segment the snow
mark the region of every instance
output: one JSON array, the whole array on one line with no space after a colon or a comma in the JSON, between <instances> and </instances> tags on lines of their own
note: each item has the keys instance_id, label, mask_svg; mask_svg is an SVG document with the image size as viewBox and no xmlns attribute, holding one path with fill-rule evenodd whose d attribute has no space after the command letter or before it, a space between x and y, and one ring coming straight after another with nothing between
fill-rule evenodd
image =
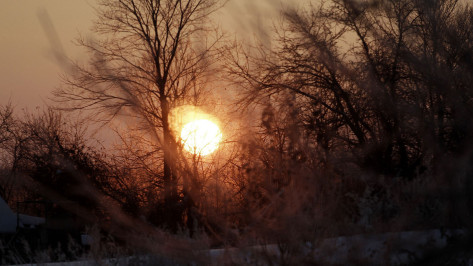
<instances>
[{"instance_id":1,"label":"snow","mask_svg":"<svg viewBox=\"0 0 473 266\"><path fill-rule=\"evenodd\" d=\"M20 227L25 228L34 228L39 225L45 223L45 218L41 217L32 216L23 214L19 214L20 226Z\"/></svg>"},{"instance_id":2,"label":"snow","mask_svg":"<svg viewBox=\"0 0 473 266\"><path fill-rule=\"evenodd\" d=\"M454 235L464 235L465 232L461 230L453 230L444 232L440 230L431 230L427 231L411 231L370 235L341 236L333 238L323 239L314 243L309 242L301 244L302 254L308 261L318 262L324 264L349 264L355 262L361 262L371 264L382 264L393 265L406 264L410 263L412 258L421 258L434 249L441 249L446 247L448 238ZM272 257L277 263L278 259L284 251L280 249L278 245L272 244L273 245L255 246L243 249L214 249L209 251L213 265L218 265L229 260L233 262L240 263L251 264L255 263L254 258Z\"/></svg>"},{"instance_id":3,"label":"snow","mask_svg":"<svg viewBox=\"0 0 473 266\"><path fill-rule=\"evenodd\" d=\"M368 265L402 265L412 263L412 258L421 258L433 249L439 249L439 251L447 245L448 237L455 235L464 235L466 231L460 230L443 231L439 230L430 230L428 231L412 231L371 235L344 236L325 239L316 242L301 243L302 253L297 256L304 256L304 261L311 261L323 264L356 264L361 262ZM262 245L241 248L213 249L199 251L198 254L208 258L210 265L237 264L279 265L281 255L288 255L276 244ZM173 265L172 260L149 255L141 255L116 258L105 258L101 260L82 260L70 262L45 263L41 264L51 266L66 265L70 266L77 265L128 265L133 263L151 265L158 261L163 265ZM271 264L265 259L272 258Z\"/></svg>"}]
</instances>

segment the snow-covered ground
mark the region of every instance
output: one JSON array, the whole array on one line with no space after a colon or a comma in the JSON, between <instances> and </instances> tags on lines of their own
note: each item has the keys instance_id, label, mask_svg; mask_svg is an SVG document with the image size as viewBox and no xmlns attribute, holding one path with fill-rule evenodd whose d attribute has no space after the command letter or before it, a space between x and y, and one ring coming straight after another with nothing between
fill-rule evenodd
<instances>
[{"instance_id":1,"label":"snow-covered ground","mask_svg":"<svg viewBox=\"0 0 473 266\"><path fill-rule=\"evenodd\" d=\"M421 258L429 252L446 247L448 239L453 236L459 236L464 235L464 231L460 230L443 232L440 230L431 230L429 231L412 231L396 233L389 233L370 235L359 235L324 239L316 243L307 242L299 247L299 251L303 251L297 256L303 256L304 261L310 261L321 262L325 264L345 264L355 261L371 264L400 265L412 262L412 260ZM284 248L277 245L267 245L241 249L214 249L209 251L213 262L218 262L224 259L238 262L251 264L255 257L259 254L264 254L276 259L286 256L290 256Z\"/></svg>"},{"instance_id":2,"label":"snow-covered ground","mask_svg":"<svg viewBox=\"0 0 473 266\"><path fill-rule=\"evenodd\" d=\"M302 256L303 261L309 261L320 262L324 264L346 264L352 262L361 262L369 264L396 265L406 264L417 258L421 258L428 252L446 247L449 237L463 235L464 231L460 230L443 232L439 230L431 230L429 231L414 231L395 233L388 233L372 235L361 235L323 239L317 243L303 243L299 248L300 253L296 256ZM214 249L201 251L197 254L204 257L213 265L220 265L232 262L236 264L265 264L265 259L271 259L273 264L277 264L282 258L292 255L276 244L242 248ZM99 265L154 265L157 261L157 256L132 256L128 257L105 259L100 261ZM84 260L64 263L44 263L40 265L51 266L66 265L70 266L79 265L98 265L96 260ZM161 258L160 264L172 264L165 258Z\"/></svg>"}]
</instances>

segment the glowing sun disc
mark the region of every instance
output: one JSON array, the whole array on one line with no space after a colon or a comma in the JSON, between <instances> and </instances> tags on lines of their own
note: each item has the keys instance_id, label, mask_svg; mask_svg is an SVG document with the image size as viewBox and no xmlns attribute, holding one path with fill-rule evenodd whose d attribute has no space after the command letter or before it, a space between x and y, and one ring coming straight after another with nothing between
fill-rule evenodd
<instances>
[{"instance_id":1,"label":"glowing sun disc","mask_svg":"<svg viewBox=\"0 0 473 266\"><path fill-rule=\"evenodd\" d=\"M181 131L181 140L184 147L187 151L194 154L205 155L211 154L213 152L217 149L222 138L222 134L219 128L216 124L209 120L205 119L198 119L190 122L184 125Z\"/></svg>"}]
</instances>

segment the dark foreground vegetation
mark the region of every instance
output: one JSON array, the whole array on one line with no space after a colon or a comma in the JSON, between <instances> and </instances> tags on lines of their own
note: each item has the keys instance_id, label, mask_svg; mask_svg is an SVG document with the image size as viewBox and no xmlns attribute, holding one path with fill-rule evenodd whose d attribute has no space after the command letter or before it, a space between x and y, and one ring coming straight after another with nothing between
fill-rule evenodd
<instances>
[{"instance_id":1,"label":"dark foreground vegetation","mask_svg":"<svg viewBox=\"0 0 473 266\"><path fill-rule=\"evenodd\" d=\"M411 263L459 264L472 258L473 166L473 10L466 1L446 0L313 1L312 5L285 7L276 25L272 42L252 46L227 40L211 22L212 14L222 4L213 0L173 0L165 1L126 0L102 2L95 28L99 40L78 42L90 51L91 59L88 65L71 64L62 87L53 93L58 107L32 113L17 113L8 105L0 108L0 196L13 207L20 201L51 201L45 228L84 233L93 229L96 243L105 243L98 248L80 247L87 252L108 256L139 254L158 254L179 263L207 263L199 250L272 244L287 247L283 257L261 256L260 261L271 264L312 264L316 258L300 251L301 243L310 243L315 248L321 239L352 235L439 229L464 231L464 238L452 240L444 249L426 252L424 257L412 257ZM209 156L190 155L184 151L173 123L173 109L185 105L192 105L215 115L220 121L225 138L218 151ZM120 121L117 144L104 147L90 138L88 128L94 127L91 117L107 126ZM16 262L12 258L22 258L29 263L35 256L23 257L3 243L1 263ZM84 112L77 120L69 115ZM21 210L34 215L35 208Z\"/></svg>"}]
</instances>

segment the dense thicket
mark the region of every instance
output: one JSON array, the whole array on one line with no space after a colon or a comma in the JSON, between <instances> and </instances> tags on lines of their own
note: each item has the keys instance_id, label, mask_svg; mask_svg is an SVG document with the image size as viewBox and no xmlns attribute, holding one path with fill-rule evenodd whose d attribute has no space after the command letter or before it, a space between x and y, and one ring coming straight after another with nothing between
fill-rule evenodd
<instances>
[{"instance_id":1,"label":"dense thicket","mask_svg":"<svg viewBox=\"0 0 473 266\"><path fill-rule=\"evenodd\" d=\"M351 1L330 1L318 4L310 9L290 9L285 11L283 21L277 31L278 37L271 51L262 47L252 51L236 49L229 58L235 63L229 69L234 81L245 88L245 101L262 104L262 152L259 158L269 171L282 166L266 156L268 149L287 156L282 161L306 165L314 174L330 170L332 178L328 182L341 182L343 198L347 189L361 197L370 197L378 207L370 211L376 216L398 217L406 184L416 184L417 193L453 201L449 207L457 206L468 197L470 168L467 163L471 160L472 109L471 100L472 57L471 24L473 13L471 8L456 1L400 1L355 2ZM440 209L434 209L434 213L453 223L468 224L469 218L460 213L440 215ZM455 199L444 194L459 193ZM434 185L440 190L430 191ZM357 215L364 211L357 207Z\"/></svg>"}]
</instances>

